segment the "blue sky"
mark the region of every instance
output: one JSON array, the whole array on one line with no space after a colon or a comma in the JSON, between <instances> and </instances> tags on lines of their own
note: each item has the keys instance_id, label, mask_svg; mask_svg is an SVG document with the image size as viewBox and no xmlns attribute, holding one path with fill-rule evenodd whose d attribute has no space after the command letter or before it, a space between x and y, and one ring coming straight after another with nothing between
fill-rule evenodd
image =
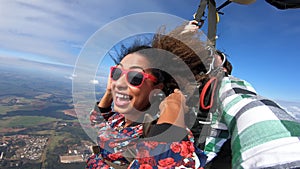
<instances>
[{"instance_id":1,"label":"blue sky","mask_svg":"<svg viewBox=\"0 0 300 169\"><path fill-rule=\"evenodd\" d=\"M53 0L49 1L43 0L0 0L0 66L26 67L32 69L58 72L63 71L62 75L67 74L71 76L79 54L87 41L95 32L107 24L121 17L142 12L159 12L174 15L190 21L199 4L199 0L93 0ZM225 52L234 66L233 75L244 79L250 82L260 94L275 99L294 101L300 101L300 88L299 90L300 77L298 68L300 60L299 54L300 28L300 9L279 10L262 0L258 1L250 5L241 5L233 3L221 10L226 14L220 16L217 33L219 37L217 41L217 48ZM217 6L225 1L217 0ZM141 20L141 25L146 24Z\"/></svg>"}]
</instances>

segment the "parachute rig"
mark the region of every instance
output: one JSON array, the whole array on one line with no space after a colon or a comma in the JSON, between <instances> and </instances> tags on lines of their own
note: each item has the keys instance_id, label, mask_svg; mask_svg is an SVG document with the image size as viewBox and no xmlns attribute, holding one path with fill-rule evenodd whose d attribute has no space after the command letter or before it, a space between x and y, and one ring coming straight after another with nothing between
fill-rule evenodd
<instances>
[{"instance_id":1,"label":"parachute rig","mask_svg":"<svg viewBox=\"0 0 300 169\"><path fill-rule=\"evenodd\" d=\"M217 24L219 21L219 14L223 14L222 15L225 13L220 12L221 9L228 5L232 3L232 2L244 5L247 5L252 3L256 1L254 0L228 0L226 1L218 7L216 7L216 3L215 0L201 0L198 8L196 13L194 15L194 21L195 19L198 23L198 27L199 25L200 29L203 25L206 18L205 13L206 8L207 8L208 14L207 16L208 20L208 26L207 37L208 39L211 43L214 48L216 45L216 41L217 37L216 34L217 28Z\"/></svg>"},{"instance_id":2,"label":"parachute rig","mask_svg":"<svg viewBox=\"0 0 300 169\"><path fill-rule=\"evenodd\" d=\"M200 3L196 12L193 16L195 21L197 21L197 25L201 29L204 24L205 20L208 19L207 34L207 39L209 42L207 48L210 54L213 58L208 71L207 70L206 74L211 74L210 80L206 81L204 87L200 90L202 91L200 95L199 102L200 109L204 112L193 112L197 114L196 121L199 122L200 126L193 126L192 131L196 138L201 136L199 132L203 129L209 131L209 124L211 124L211 114L207 112L214 105L213 100L214 92L216 89L217 81L213 72L219 67L213 67L214 59L213 55L216 51L216 46L217 34L216 36L217 29L217 25L219 21L219 14L223 15L224 13L219 11L228 5L232 3L236 3L242 5L248 5L253 3L257 0L227 0L218 7L216 5L216 0L200 0ZM300 0L265 0L266 2L275 7L282 10L300 8ZM198 143L200 143L200 147L203 148L205 139L200 139ZM226 61L226 56L221 53L223 56L223 62L221 66L223 66L225 59ZM200 133L205 137L206 133ZM205 13L205 12L207 12L207 17ZM197 108L193 107L195 110Z\"/></svg>"},{"instance_id":3,"label":"parachute rig","mask_svg":"<svg viewBox=\"0 0 300 169\"><path fill-rule=\"evenodd\" d=\"M196 12L193 16L195 21L197 21L197 25L201 29L204 24L205 19L208 19L207 35L207 39L209 42L207 48L209 52L212 57L212 61L210 65L209 70L205 73L207 74L211 74L214 70L218 68L213 66L214 60L214 52L215 54L217 35L216 36L217 29L217 25L219 21L219 14L223 15L224 13L219 11L228 5L232 3L236 3L242 5L248 5L253 3L257 0L227 0L220 5L221 6L216 7L216 0L200 0L200 3ZM300 0L265 0L266 2L275 7L282 10L300 8ZM204 106L204 103L201 103L204 97L203 95L200 99L200 104L202 108L207 109L211 107ZM212 75L212 79L207 83L208 86L214 83L216 81L215 80ZM225 56L222 52L223 58L223 62L220 66L222 67L226 59L226 54ZM208 12L207 16L205 16L205 12ZM212 105L212 102L209 104Z\"/></svg>"},{"instance_id":4,"label":"parachute rig","mask_svg":"<svg viewBox=\"0 0 300 169\"><path fill-rule=\"evenodd\" d=\"M201 93L200 100L199 104L202 109L207 110L211 108L213 104L213 99L214 91L216 88L216 81L217 81L213 72L223 66L224 63L226 59L226 55L223 55L223 63L219 67L215 67L214 65L215 57L214 58L217 35L216 37L217 25L219 21L219 14L223 14L223 13L219 11L226 6L233 2L238 4L247 5L252 3L256 1L254 0L227 0L218 7L216 7L216 3L215 0L200 0L200 3L198 7L197 11L194 15L194 20L198 22L196 23L199 28L201 28L204 24L205 19L208 18L207 39L209 42L207 47L205 48L207 49L209 54L212 58L212 62L210 63L209 70L205 73L212 75L210 81L206 82L202 92ZM208 102L210 103L207 105L203 102L205 102L207 93L209 93L212 92L211 97ZM207 16L205 16L205 11L209 12ZM212 89L208 89L211 87L212 85ZM198 120L201 121L203 120Z\"/></svg>"},{"instance_id":5,"label":"parachute rig","mask_svg":"<svg viewBox=\"0 0 300 169\"><path fill-rule=\"evenodd\" d=\"M219 14L223 15L224 13L219 11L223 8L228 5L232 3L232 2L235 3L243 5L248 5L255 2L257 0L227 0L223 3L220 6L216 7L216 1L214 0L201 0L198 8L196 13L194 15L194 20L198 21L198 26L201 28L203 25L206 18L205 13L206 8L207 8L208 14L207 16L208 20L207 38L211 43L214 48L216 45L216 41L217 37L216 34L217 28L217 24L219 21ZM265 0L266 2L280 10L293 9L300 8L300 0Z\"/></svg>"}]
</instances>

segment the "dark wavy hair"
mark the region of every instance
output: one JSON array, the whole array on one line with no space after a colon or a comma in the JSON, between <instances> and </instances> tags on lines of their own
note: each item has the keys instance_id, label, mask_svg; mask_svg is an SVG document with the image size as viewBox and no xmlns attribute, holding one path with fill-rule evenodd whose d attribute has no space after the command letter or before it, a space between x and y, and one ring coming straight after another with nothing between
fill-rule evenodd
<instances>
[{"instance_id":1,"label":"dark wavy hair","mask_svg":"<svg viewBox=\"0 0 300 169\"><path fill-rule=\"evenodd\" d=\"M151 46L151 40L147 41L145 41L145 36L143 39L139 36L134 39L132 44L128 47L123 44L121 45L119 50L114 50L115 55L111 54L110 53L110 57L114 60L115 64L119 64L126 56L133 53L137 53L144 56L145 57L149 60L150 64L153 68L149 68L150 72L159 80L155 83L157 84L162 82L163 86L162 92L163 91L165 96L167 96L171 93L172 93L175 88L178 88L178 85L173 77L168 73L160 68L162 68L164 63L161 62L160 58L164 55L165 55L163 51L159 50L156 49Z\"/></svg>"},{"instance_id":2,"label":"dark wavy hair","mask_svg":"<svg viewBox=\"0 0 300 169\"><path fill-rule=\"evenodd\" d=\"M207 44L200 40L204 35L200 32L192 32L182 33L183 29L187 23L185 23L166 34L166 27L161 27L155 35L152 42L152 47L155 48L165 50L170 52L177 56L177 59L182 61L187 65L194 75L195 79L199 82L208 77L206 74L210 62L211 64L211 59L206 48L205 48Z\"/></svg>"},{"instance_id":3,"label":"dark wavy hair","mask_svg":"<svg viewBox=\"0 0 300 169\"><path fill-rule=\"evenodd\" d=\"M178 27L167 33L165 27L160 28L158 32L154 37L152 43L152 47L159 49L165 50L170 52L177 56L177 60L181 60L188 66L194 77L197 82L197 89L191 95L189 100L187 100L187 105L195 108L195 104L200 106L196 108L197 114L197 119L201 120L205 120L209 111L214 112L216 108L217 102L214 102L213 106L209 109L203 108L199 105L199 100L201 99L199 96L202 91L204 86L212 77L216 77L217 81L216 85L218 89L221 80L224 76L224 72L220 69L212 70L209 68L213 61L214 55L216 52L211 43L207 40L205 35L199 31L182 33L188 23L184 23ZM211 85L208 90L206 90L204 98L204 103L210 103L211 99L216 100L217 94L216 92L214 96L213 94ZM200 134L201 128L199 125L195 125L192 129L195 136L196 139ZM180 77L188 79L189 77L185 76L185 72L181 72L180 67L176 67L173 69L178 69ZM192 125L195 119L191 119ZM199 124L197 121L193 124Z\"/></svg>"}]
</instances>

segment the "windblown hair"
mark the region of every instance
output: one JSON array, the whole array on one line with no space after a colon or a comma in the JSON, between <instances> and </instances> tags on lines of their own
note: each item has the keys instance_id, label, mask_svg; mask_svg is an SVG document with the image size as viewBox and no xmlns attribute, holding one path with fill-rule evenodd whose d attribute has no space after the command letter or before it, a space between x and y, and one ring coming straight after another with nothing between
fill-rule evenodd
<instances>
[{"instance_id":1,"label":"windblown hair","mask_svg":"<svg viewBox=\"0 0 300 169\"><path fill-rule=\"evenodd\" d=\"M193 74L198 86L198 94L201 93L204 86L209 80L212 77L216 77L217 81L219 81L224 77L224 73L222 69L210 70L210 64L212 64L213 57L216 51L212 48L208 49L207 47L212 45L207 39L205 35L201 32L197 31L190 31L182 33L185 29L186 23L176 28L169 33L165 33L165 29L163 26L154 37L152 43L152 47L168 51L176 55L178 60L182 60L188 67ZM209 103L211 99L212 90L208 90L208 91L205 95L204 102ZM199 103L199 97L192 99L189 101L191 105ZM209 110L203 110L200 106L199 109L204 114L208 111L214 111L216 103L214 104L214 108ZM182 73L180 76L183 78L189 78ZM180 71L179 67L175 68ZM216 95L213 96L215 99ZM219 85L219 83L216 84Z\"/></svg>"},{"instance_id":2,"label":"windblown hair","mask_svg":"<svg viewBox=\"0 0 300 169\"><path fill-rule=\"evenodd\" d=\"M200 81L208 76L204 74L208 71L208 70L211 59L208 52L205 48L207 44L200 39L203 38L203 34L197 31L195 32L190 32L182 33L186 24L185 22L184 24L176 28L170 32L166 34L165 31L165 27L160 28L160 29L153 39L152 46L154 48L165 50L170 52L177 56L179 60L180 59L186 63L194 75L196 80Z\"/></svg>"},{"instance_id":3,"label":"windblown hair","mask_svg":"<svg viewBox=\"0 0 300 169\"><path fill-rule=\"evenodd\" d=\"M120 49L117 49L116 46L112 49L112 52L115 54L109 53L109 54L111 58L115 63L115 64L119 64L124 58L125 57L129 54L135 53L135 52L139 53L140 51L152 48L151 46L151 42L149 41L144 41L140 38L135 38L133 41L133 42L129 47L125 46L121 41Z\"/></svg>"}]
</instances>

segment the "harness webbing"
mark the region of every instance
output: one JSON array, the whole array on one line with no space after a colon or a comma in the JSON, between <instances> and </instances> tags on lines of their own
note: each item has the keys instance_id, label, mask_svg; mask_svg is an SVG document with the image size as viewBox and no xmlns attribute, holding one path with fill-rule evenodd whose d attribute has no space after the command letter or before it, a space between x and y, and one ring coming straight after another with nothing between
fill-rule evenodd
<instances>
[{"instance_id":1,"label":"harness webbing","mask_svg":"<svg viewBox=\"0 0 300 169\"><path fill-rule=\"evenodd\" d=\"M214 46L215 46L216 40L216 31L217 17L217 13L215 0L201 0L196 13L194 19L200 23L203 23L203 15L204 17L206 6L208 9L208 33L207 33L208 38L212 44ZM200 26L202 26L201 24Z\"/></svg>"},{"instance_id":2,"label":"harness webbing","mask_svg":"<svg viewBox=\"0 0 300 169\"><path fill-rule=\"evenodd\" d=\"M216 40L216 31L217 19L217 15L216 4L214 0L209 0L208 7L208 37L211 42L213 46L215 46Z\"/></svg>"}]
</instances>

